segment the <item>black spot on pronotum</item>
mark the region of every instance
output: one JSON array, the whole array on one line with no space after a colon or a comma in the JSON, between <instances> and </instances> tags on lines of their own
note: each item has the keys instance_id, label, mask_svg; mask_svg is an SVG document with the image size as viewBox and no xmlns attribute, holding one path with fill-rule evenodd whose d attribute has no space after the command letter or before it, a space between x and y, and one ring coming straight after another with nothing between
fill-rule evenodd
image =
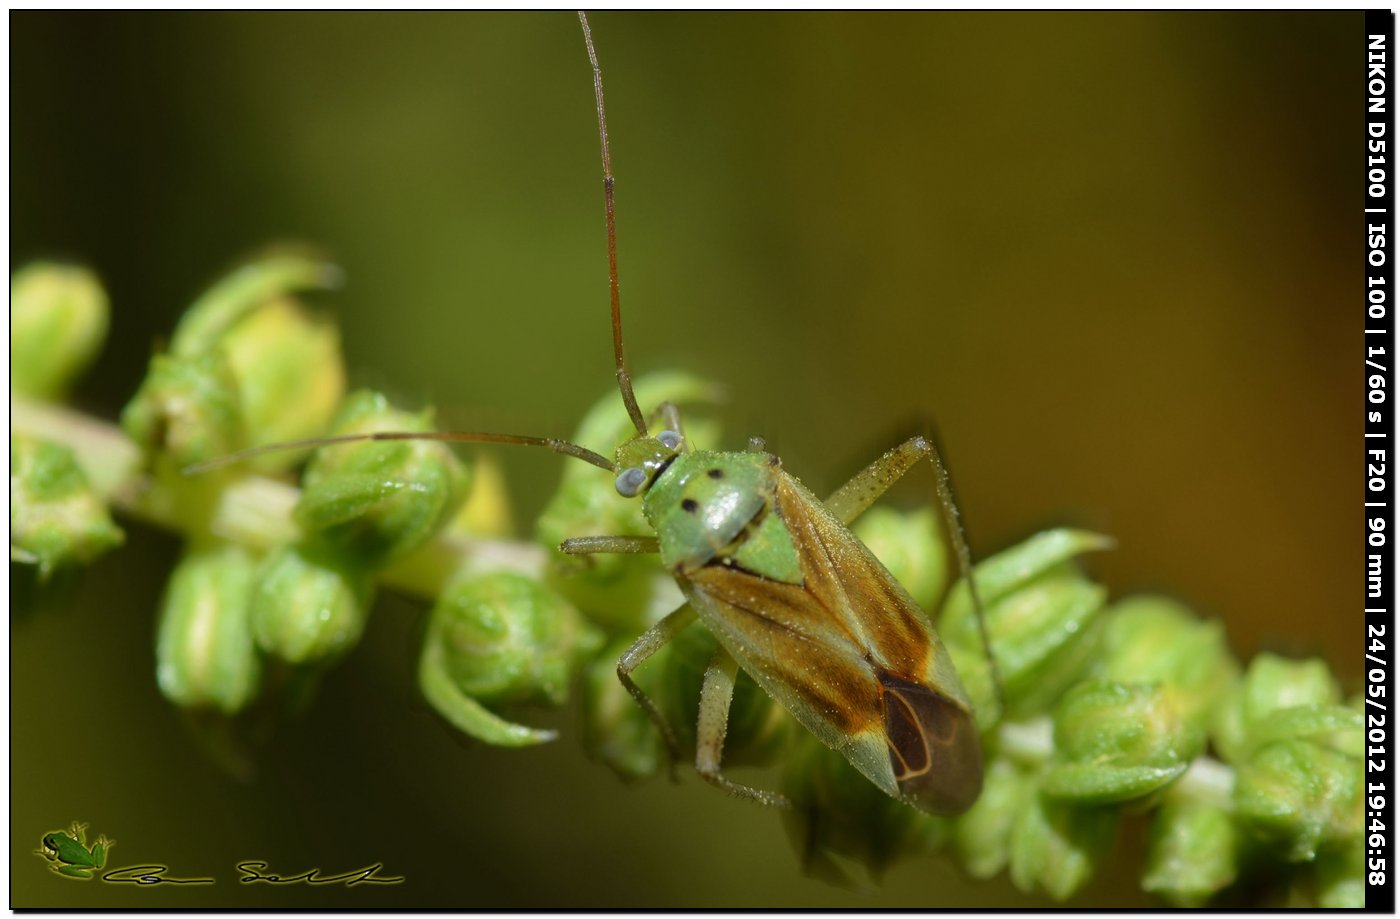
<instances>
[{"instance_id":1,"label":"black spot on pronotum","mask_svg":"<svg viewBox=\"0 0 1400 919\"><path fill-rule=\"evenodd\" d=\"M698 502L690 498L686 498L680 503L683 510L689 513L693 513L697 511L699 507Z\"/></svg>"},{"instance_id":2,"label":"black spot on pronotum","mask_svg":"<svg viewBox=\"0 0 1400 919\"><path fill-rule=\"evenodd\" d=\"M707 472L708 477L712 479L719 479L723 478L724 474L723 470L719 468L710 468Z\"/></svg>"}]
</instances>

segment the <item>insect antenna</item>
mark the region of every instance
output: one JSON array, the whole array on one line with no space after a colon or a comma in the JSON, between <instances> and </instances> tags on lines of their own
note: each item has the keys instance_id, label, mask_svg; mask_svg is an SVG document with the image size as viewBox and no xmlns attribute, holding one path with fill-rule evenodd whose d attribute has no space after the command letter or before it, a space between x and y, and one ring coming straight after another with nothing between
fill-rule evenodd
<instances>
[{"instance_id":1,"label":"insect antenna","mask_svg":"<svg viewBox=\"0 0 1400 919\"><path fill-rule=\"evenodd\" d=\"M617 260L614 179L611 168L602 76L587 17L582 10L578 13L592 69L598 119L604 182L608 253L611 315L617 381L627 411L640 436L647 436L647 425L636 399L625 362L621 318Z\"/></svg>"},{"instance_id":2,"label":"insect antenna","mask_svg":"<svg viewBox=\"0 0 1400 919\"><path fill-rule=\"evenodd\" d=\"M283 442L255 447L185 467L184 474L193 475L234 464L243 460L268 453L356 442L418 440L448 442L483 442L545 447L558 453L579 459L609 471L617 471L614 463L596 452L570 442L552 438L480 432L372 432ZM621 318L617 260L614 179L611 168L601 71L586 14L578 12L593 73L603 168L608 251L611 316L617 380L626 410L639 435L646 436L648 432L646 421L639 407L625 361Z\"/></svg>"},{"instance_id":3,"label":"insect antenna","mask_svg":"<svg viewBox=\"0 0 1400 919\"><path fill-rule=\"evenodd\" d=\"M584 447L561 439L483 432L406 432L384 431L333 436L275 443L250 448L186 467L182 470L185 475L195 475L234 464L243 460L269 453L369 441L409 441L466 442L495 443L544 447L558 453L579 459L609 471L616 471L615 464L599 454Z\"/></svg>"}]
</instances>

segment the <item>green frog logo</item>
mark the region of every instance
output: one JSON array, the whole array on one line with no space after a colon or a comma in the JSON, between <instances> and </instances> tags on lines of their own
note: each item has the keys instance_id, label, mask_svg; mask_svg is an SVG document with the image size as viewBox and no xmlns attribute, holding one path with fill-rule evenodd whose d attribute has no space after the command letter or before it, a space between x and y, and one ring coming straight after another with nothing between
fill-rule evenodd
<instances>
[{"instance_id":1,"label":"green frog logo","mask_svg":"<svg viewBox=\"0 0 1400 919\"><path fill-rule=\"evenodd\" d=\"M88 824L80 824L75 821L67 832L55 831L42 836L41 848L34 853L51 862L50 869L56 873L73 879L90 880L96 871L105 866L107 853L115 843L102 835L89 847L86 842L85 831Z\"/></svg>"}]
</instances>

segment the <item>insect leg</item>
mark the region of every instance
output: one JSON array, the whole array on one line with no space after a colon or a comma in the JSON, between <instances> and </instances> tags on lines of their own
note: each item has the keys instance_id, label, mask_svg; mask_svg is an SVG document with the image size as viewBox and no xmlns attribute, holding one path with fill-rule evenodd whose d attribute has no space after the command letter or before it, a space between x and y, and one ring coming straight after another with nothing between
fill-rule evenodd
<instances>
[{"instance_id":1,"label":"insect leg","mask_svg":"<svg viewBox=\"0 0 1400 919\"><path fill-rule=\"evenodd\" d=\"M624 652L617 664L617 674L620 681L657 727L665 743L673 765L680 757L680 746L671 728L656 705L631 678L630 674L648 658L676 636L695 619L695 613L690 604L686 603L651 626Z\"/></svg>"},{"instance_id":2,"label":"insect leg","mask_svg":"<svg viewBox=\"0 0 1400 919\"><path fill-rule=\"evenodd\" d=\"M833 493L824 503L847 526L853 522L924 456L929 455L942 479L942 464L927 438L915 437L883 454Z\"/></svg>"},{"instance_id":3,"label":"insect leg","mask_svg":"<svg viewBox=\"0 0 1400 919\"><path fill-rule=\"evenodd\" d=\"M707 668L702 686L697 731L696 770L705 780L735 796L747 798L769 806L791 809L792 803L783 795L738 784L724 777L721 771L722 750L727 730L728 716L734 690L737 664L722 648L716 654Z\"/></svg>"},{"instance_id":4,"label":"insect leg","mask_svg":"<svg viewBox=\"0 0 1400 919\"><path fill-rule=\"evenodd\" d=\"M1003 688L997 663L986 627L984 611L972 572L971 556L959 519L958 511L952 497L947 470L931 438L926 436L916 436L882 455L835 492L826 501L827 507L844 523L849 524L868 508L921 459L927 458L934 468L937 498L958 560L961 573L968 585L984 651L987 656L999 703L1004 708Z\"/></svg>"},{"instance_id":5,"label":"insect leg","mask_svg":"<svg viewBox=\"0 0 1400 919\"><path fill-rule=\"evenodd\" d=\"M659 540L655 537L617 536L587 536L567 539L559 545L560 551L565 554L579 555L605 553L620 554L646 554L659 552Z\"/></svg>"}]
</instances>

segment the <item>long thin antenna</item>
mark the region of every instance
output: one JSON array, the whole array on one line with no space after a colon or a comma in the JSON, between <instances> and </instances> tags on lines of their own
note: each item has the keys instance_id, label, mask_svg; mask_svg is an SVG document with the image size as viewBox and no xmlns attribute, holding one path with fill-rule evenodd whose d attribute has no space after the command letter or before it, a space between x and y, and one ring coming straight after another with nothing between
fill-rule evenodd
<instances>
[{"instance_id":1,"label":"long thin antenna","mask_svg":"<svg viewBox=\"0 0 1400 919\"><path fill-rule=\"evenodd\" d=\"M570 442L551 438L479 432L397 432L387 431L333 436L276 443L250 448L186 467L182 472L186 475L194 475L230 465L249 458L269 453L357 442L376 441L405 441L414 440L448 442L483 442L545 447L555 452L577 458L609 471L616 471L615 464L599 454Z\"/></svg>"},{"instance_id":2,"label":"long thin antenna","mask_svg":"<svg viewBox=\"0 0 1400 919\"><path fill-rule=\"evenodd\" d=\"M612 326L617 380L623 400L631 420L641 436L647 436L647 427L633 390L630 375L625 365L621 318L617 260L614 179L611 169L602 75L586 14L579 10L578 15L583 32L589 58L593 71L604 177Z\"/></svg>"}]
</instances>

